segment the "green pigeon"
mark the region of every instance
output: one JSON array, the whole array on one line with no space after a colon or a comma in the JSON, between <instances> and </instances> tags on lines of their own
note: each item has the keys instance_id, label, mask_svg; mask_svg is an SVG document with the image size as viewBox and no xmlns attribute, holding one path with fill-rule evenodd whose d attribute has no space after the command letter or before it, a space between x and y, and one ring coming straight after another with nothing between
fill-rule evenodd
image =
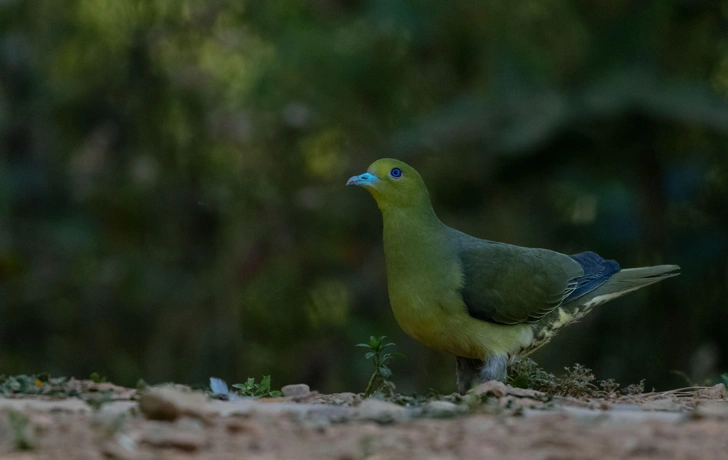
<instances>
[{"instance_id":1,"label":"green pigeon","mask_svg":"<svg viewBox=\"0 0 728 460\"><path fill-rule=\"evenodd\" d=\"M474 384L491 380L506 381L508 362L513 358L526 356L550 341L559 329L580 319L596 306L635 290L678 274L679 265L667 265L622 269L616 261L604 259L593 252L584 252L570 256L546 249L528 248L480 239L451 228L440 221L433 210L425 184L416 170L401 161L386 158L375 161L365 173L350 178L346 184L364 187L374 197L383 216L383 237L389 298L396 321L408 335L431 347L456 356L456 375L459 393L465 393Z\"/></svg>"}]
</instances>

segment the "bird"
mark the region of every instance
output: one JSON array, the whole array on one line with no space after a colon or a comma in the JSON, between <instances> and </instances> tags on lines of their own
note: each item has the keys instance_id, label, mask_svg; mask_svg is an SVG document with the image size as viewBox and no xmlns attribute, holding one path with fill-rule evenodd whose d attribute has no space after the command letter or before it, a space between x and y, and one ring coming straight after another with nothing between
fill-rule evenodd
<instances>
[{"instance_id":1,"label":"bird","mask_svg":"<svg viewBox=\"0 0 728 460\"><path fill-rule=\"evenodd\" d=\"M662 265L624 269L614 260L606 260L590 251L569 255L546 249L524 247L476 238L445 225L436 215L423 179L415 169L400 160L385 158L373 162L365 173L351 177L345 185L362 187L372 195L381 211L383 222L383 239L389 300L396 320L405 333L427 346L456 356L456 382L458 391L463 395L475 385L493 380L506 382L509 363L527 356L550 341L558 330L581 319L595 307L628 293L679 274L679 265Z\"/></svg>"}]
</instances>

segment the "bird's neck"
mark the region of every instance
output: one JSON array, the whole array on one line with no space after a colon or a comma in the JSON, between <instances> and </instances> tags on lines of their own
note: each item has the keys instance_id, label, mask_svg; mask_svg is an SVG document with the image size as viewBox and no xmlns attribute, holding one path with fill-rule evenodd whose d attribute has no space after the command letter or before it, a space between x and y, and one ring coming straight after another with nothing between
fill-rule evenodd
<instances>
[{"instance_id":1,"label":"bird's neck","mask_svg":"<svg viewBox=\"0 0 728 460\"><path fill-rule=\"evenodd\" d=\"M447 250L446 226L438 219L429 202L427 206L407 208L382 208L383 222L384 226L383 233L384 247L388 270L393 269L400 271L418 267L422 268L443 257Z\"/></svg>"},{"instance_id":2,"label":"bird's neck","mask_svg":"<svg viewBox=\"0 0 728 460\"><path fill-rule=\"evenodd\" d=\"M393 312L398 322L410 336L423 339L440 321L438 314L440 310L433 307L441 304L442 299L452 288L460 283L456 257L448 239L448 228L439 220L430 206L423 208L395 209L383 210L384 232L384 246L386 262L388 291Z\"/></svg>"}]
</instances>

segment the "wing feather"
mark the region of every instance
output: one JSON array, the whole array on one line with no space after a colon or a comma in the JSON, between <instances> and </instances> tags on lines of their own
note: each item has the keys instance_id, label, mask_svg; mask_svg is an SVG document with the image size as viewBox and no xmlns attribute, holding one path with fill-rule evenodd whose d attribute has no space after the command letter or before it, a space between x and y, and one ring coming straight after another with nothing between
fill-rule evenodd
<instances>
[{"instance_id":1,"label":"wing feather","mask_svg":"<svg viewBox=\"0 0 728 460\"><path fill-rule=\"evenodd\" d=\"M584 275L582 265L567 255L544 249L528 248L481 240L453 230L453 239L462 267L464 277L461 292L469 314L478 319L509 325L536 322L559 306L567 297L575 292L579 286L578 279Z\"/></svg>"}]
</instances>

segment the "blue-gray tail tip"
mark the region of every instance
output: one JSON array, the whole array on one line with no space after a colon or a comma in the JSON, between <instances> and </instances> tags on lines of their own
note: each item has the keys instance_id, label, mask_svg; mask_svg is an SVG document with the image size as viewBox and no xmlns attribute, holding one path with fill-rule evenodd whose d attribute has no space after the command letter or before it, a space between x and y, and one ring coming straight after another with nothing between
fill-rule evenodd
<instances>
[{"instance_id":1,"label":"blue-gray tail tip","mask_svg":"<svg viewBox=\"0 0 728 460\"><path fill-rule=\"evenodd\" d=\"M676 265L659 265L655 266L623 269L614 276L621 274L624 277L630 279L654 279L658 281L665 278L680 275L680 266Z\"/></svg>"},{"instance_id":2,"label":"blue-gray tail tip","mask_svg":"<svg viewBox=\"0 0 728 460\"><path fill-rule=\"evenodd\" d=\"M603 285L590 294L592 298L599 296L610 296L605 298L613 298L672 277L679 275L680 266L676 265L659 265L657 266L643 267L623 269L616 273Z\"/></svg>"}]
</instances>

